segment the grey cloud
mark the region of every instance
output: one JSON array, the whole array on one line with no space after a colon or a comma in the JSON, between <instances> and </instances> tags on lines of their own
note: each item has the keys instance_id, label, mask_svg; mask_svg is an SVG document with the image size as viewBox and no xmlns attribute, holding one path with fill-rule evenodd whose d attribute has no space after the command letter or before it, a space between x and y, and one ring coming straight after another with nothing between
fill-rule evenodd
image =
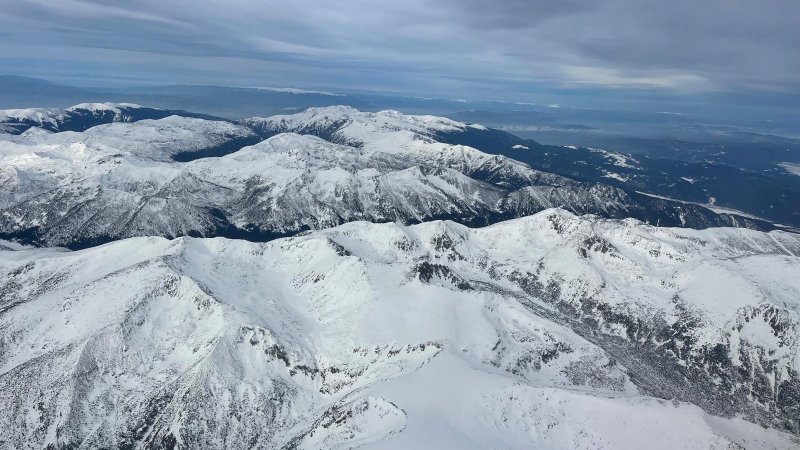
<instances>
[{"instance_id":1,"label":"grey cloud","mask_svg":"<svg viewBox=\"0 0 800 450\"><path fill-rule=\"evenodd\" d=\"M595 10L601 3L589 0L563 0L559 1L535 0L506 0L502 1L486 0L444 0L468 23L490 29L507 29L516 30L528 28L554 18L560 18L583 12Z\"/></svg>"},{"instance_id":2,"label":"grey cloud","mask_svg":"<svg viewBox=\"0 0 800 450\"><path fill-rule=\"evenodd\" d=\"M373 88L451 89L454 96L473 88L451 80L468 77L478 84L506 83L518 91L521 83L561 87L578 86L650 87L678 90L716 90L757 89L796 92L800 89L800 33L795 23L800 14L800 2L789 0L750 1L746 0L669 1L611 0L602 2L583 0L410 0L392 3L363 0L273 2L253 0L129 0L123 3L109 0L0 0L0 28L7 34L0 46L0 60L53 60L62 65L102 66L106 60L122 64L127 58L165 78L180 68L185 75L182 81L191 81L191 68L197 68L204 81L214 81L214 67L203 67L203 57L219 65L220 85L233 78L271 84L298 81L323 86L352 87L361 83ZM93 57L92 48L104 59Z\"/></svg>"}]
</instances>

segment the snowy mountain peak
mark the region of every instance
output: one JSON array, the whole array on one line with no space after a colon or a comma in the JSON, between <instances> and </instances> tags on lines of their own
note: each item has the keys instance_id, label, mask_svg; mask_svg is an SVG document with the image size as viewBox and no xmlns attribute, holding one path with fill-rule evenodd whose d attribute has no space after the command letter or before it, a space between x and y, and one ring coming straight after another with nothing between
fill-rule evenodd
<instances>
[{"instance_id":1,"label":"snowy mountain peak","mask_svg":"<svg viewBox=\"0 0 800 450\"><path fill-rule=\"evenodd\" d=\"M384 140L390 138L395 140L406 141L422 138L432 139L438 134L465 130L473 126L441 117L404 114L398 111L389 110L376 112L363 112L347 106L331 106L333 107L311 108L298 114L275 116L268 118L254 118L244 119L240 122L245 124L264 134L273 134L283 132L297 132L305 134L313 134L339 142L362 146L379 139ZM477 129L484 128L476 125Z\"/></svg>"},{"instance_id":2,"label":"snowy mountain peak","mask_svg":"<svg viewBox=\"0 0 800 450\"><path fill-rule=\"evenodd\" d=\"M800 238L794 234L732 229L665 229L550 210L483 228L470 228L445 220L410 226L359 222L266 243L221 239L136 237L76 252L0 246L0 333L0 365L0 439L15 446L151 447L169 441L177 447L333 448L411 448L438 436L461 447L558 448L609 446L615 448L796 448L794 421L800 357L800 285L795 274L800 264ZM653 436L681 436L686 439L653 440ZM680 260L663 250L679 248Z\"/></svg>"},{"instance_id":3,"label":"snowy mountain peak","mask_svg":"<svg viewBox=\"0 0 800 450\"><path fill-rule=\"evenodd\" d=\"M158 110L158 118L142 117L131 121L99 123L79 132L32 127L19 135L3 135L0 147L0 237L15 238L31 243L79 247L142 234L171 237L187 235L245 237L259 241L356 220L417 222L446 217L474 227L529 214L557 206L581 214L595 214L605 217L635 217L652 223L698 227L728 225L760 227L756 221L719 215L700 207L653 199L654 205L640 202L622 190L605 185L581 183L541 171L504 156L487 154L472 147L439 142L437 133L455 127L469 133L476 130L446 119L404 115L394 112L366 113L339 107L321 108L297 115L237 123L186 116ZM264 131L279 123L283 132ZM348 123L332 123L346 116Z\"/></svg>"},{"instance_id":4,"label":"snowy mountain peak","mask_svg":"<svg viewBox=\"0 0 800 450\"><path fill-rule=\"evenodd\" d=\"M333 105L335 106L315 107L308 108L300 114L306 115L310 118L318 118L339 119L351 117L362 113L357 109L349 106L341 105ZM286 116L274 116L275 119L282 118L291 117L292 115Z\"/></svg>"},{"instance_id":5,"label":"snowy mountain peak","mask_svg":"<svg viewBox=\"0 0 800 450\"><path fill-rule=\"evenodd\" d=\"M250 147L251 148L268 148L277 151L284 151L292 149L302 148L312 146L329 146L332 148L341 148L345 146L333 144L323 139L313 135L302 134L291 132L286 132L270 137Z\"/></svg>"},{"instance_id":6,"label":"snowy mountain peak","mask_svg":"<svg viewBox=\"0 0 800 450\"><path fill-rule=\"evenodd\" d=\"M62 110L27 111L0 120L0 407L0 448L412 448L449 446L459 448L800 448L800 235L773 230L756 220L631 192L603 183L587 183L532 168L538 146L523 152L529 164L513 159L519 139L502 132L438 117L406 115L396 111L362 112L346 107L313 108L299 114L235 122L126 104L84 104ZM618 153L586 151L620 170L644 172L646 164ZM489 152L497 144L512 153Z\"/></svg>"},{"instance_id":7,"label":"snowy mountain peak","mask_svg":"<svg viewBox=\"0 0 800 450\"><path fill-rule=\"evenodd\" d=\"M103 111L111 111L116 113L120 113L126 109L139 109L144 107L140 105L132 103L116 103L105 102L101 103L82 103L66 108L65 111L87 110L96 112ZM158 109L157 107L152 109Z\"/></svg>"},{"instance_id":8,"label":"snowy mountain peak","mask_svg":"<svg viewBox=\"0 0 800 450\"><path fill-rule=\"evenodd\" d=\"M120 122L134 122L145 119L161 119L173 115L208 118L208 116L189 113L182 111L173 111L147 107L129 103L107 103L83 103L63 109L53 108L40 108L0 111L0 133L19 134L33 127L41 128L54 132L74 131L81 132L98 125Z\"/></svg>"},{"instance_id":9,"label":"snowy mountain peak","mask_svg":"<svg viewBox=\"0 0 800 450\"><path fill-rule=\"evenodd\" d=\"M0 121L4 122L12 120L21 121L32 121L41 125L53 125L65 119L65 117L72 113L87 112L95 113L104 112L110 112L116 114L121 114L123 110L130 109L140 109L145 108L139 105L130 103L106 103L83 103L62 109L58 108L36 108L0 110ZM157 110L157 108L149 108L147 109Z\"/></svg>"}]
</instances>

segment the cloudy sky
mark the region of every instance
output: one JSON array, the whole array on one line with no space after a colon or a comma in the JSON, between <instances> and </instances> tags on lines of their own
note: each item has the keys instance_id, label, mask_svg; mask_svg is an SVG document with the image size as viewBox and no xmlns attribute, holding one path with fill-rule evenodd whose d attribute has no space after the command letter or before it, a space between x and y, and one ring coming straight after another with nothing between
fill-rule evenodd
<instances>
[{"instance_id":1,"label":"cloudy sky","mask_svg":"<svg viewBox=\"0 0 800 450\"><path fill-rule=\"evenodd\" d=\"M193 83L245 86L285 86L350 90L378 90L423 95L441 95L471 98L528 98L545 91L611 90L619 95L640 91L672 93L687 95L727 92L761 92L773 95L800 94L800 1L794 0L550 0L341 0L335 1L289 0L280 1L256 0L0 0L0 73L35 76L79 84Z\"/></svg>"}]
</instances>

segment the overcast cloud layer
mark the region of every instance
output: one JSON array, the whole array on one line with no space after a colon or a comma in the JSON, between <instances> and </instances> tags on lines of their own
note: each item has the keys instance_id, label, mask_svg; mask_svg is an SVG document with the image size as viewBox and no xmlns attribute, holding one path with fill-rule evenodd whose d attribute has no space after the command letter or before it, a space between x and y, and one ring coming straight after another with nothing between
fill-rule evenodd
<instances>
[{"instance_id":1,"label":"overcast cloud layer","mask_svg":"<svg viewBox=\"0 0 800 450\"><path fill-rule=\"evenodd\" d=\"M627 0L406 0L390 2L368 0L311 1L197 0L0 0L0 72L65 79L72 78L102 82L207 83L228 85L318 87L385 90L408 93L482 97L532 94L541 89L612 88L651 89L686 93L748 90L800 93L800 0L681 0L659 1Z\"/></svg>"}]
</instances>

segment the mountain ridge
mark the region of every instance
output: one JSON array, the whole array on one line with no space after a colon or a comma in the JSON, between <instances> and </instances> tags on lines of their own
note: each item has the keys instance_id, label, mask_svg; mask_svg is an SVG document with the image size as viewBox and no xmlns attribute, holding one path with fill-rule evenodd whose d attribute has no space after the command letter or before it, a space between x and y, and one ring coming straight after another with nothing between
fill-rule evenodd
<instances>
[{"instance_id":1,"label":"mountain ridge","mask_svg":"<svg viewBox=\"0 0 800 450\"><path fill-rule=\"evenodd\" d=\"M471 147L436 141L444 131L490 132L482 127L430 116L407 116L395 111L362 114L351 108L317 108L289 119L301 119L294 126L284 117L270 119L281 130L268 131L263 119L234 122L177 116L96 125L86 131L50 133L37 128L5 136L2 177L6 200L0 215L0 236L48 246L63 245L78 248L136 235L179 236L221 236L264 240L356 220L418 222L435 219L451 219L477 226L524 215L552 207L563 207L582 214L590 213L613 217L634 217L657 224L702 227L727 225L770 229L769 224L748 218L717 214L701 207L639 196L600 183L582 183L534 169L507 157L487 154ZM309 135L326 134L333 142ZM312 134L298 135L288 128ZM355 130L351 136L343 134L342 130Z\"/></svg>"},{"instance_id":2,"label":"mountain ridge","mask_svg":"<svg viewBox=\"0 0 800 450\"><path fill-rule=\"evenodd\" d=\"M476 229L445 221L409 226L357 222L263 244L217 238L132 238L76 252L53 249L0 250L0 332L11 339L0 341L0 400L12 407L0 417L3 441L62 445L153 447L232 446L295 448L371 446L399 448L432 436L419 418L454 427L445 437L471 447L496 442L520 448L535 443L552 447L653 445L674 448L742 446L777 449L798 446L796 436L722 417L739 416L796 434L794 393L798 384L800 307L796 301L800 287L791 275L800 260L800 238L790 233L724 228L702 230L657 228L634 221L578 217L561 209ZM586 411L611 410L625 421L598 421ZM447 389L441 380L475 388L466 391ZM686 403L656 399L652 396L697 404L716 417Z\"/></svg>"}]
</instances>

